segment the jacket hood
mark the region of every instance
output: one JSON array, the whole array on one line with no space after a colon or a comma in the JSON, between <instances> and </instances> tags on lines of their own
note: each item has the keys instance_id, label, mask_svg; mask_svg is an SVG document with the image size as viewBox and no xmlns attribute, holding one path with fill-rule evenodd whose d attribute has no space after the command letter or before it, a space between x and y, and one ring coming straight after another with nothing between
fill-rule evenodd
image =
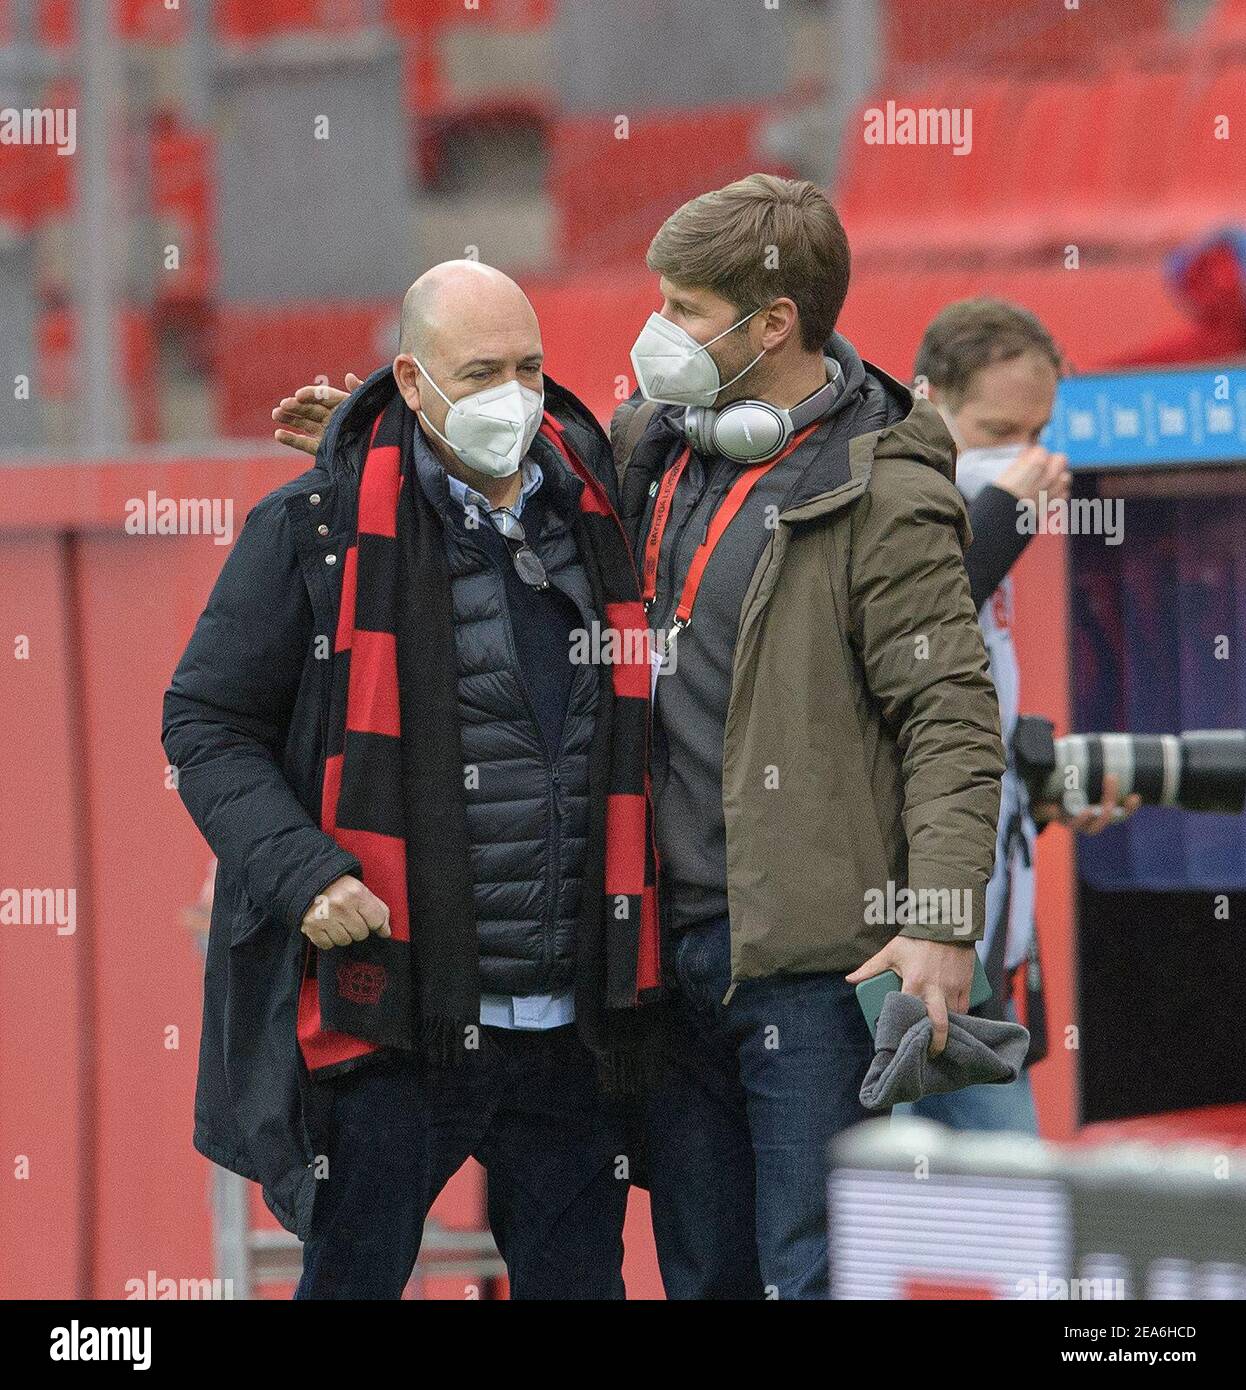
<instances>
[{"instance_id":1,"label":"jacket hood","mask_svg":"<svg viewBox=\"0 0 1246 1390\"><path fill-rule=\"evenodd\" d=\"M873 452L875 459L902 457L924 463L954 482L956 446L937 408L877 366L862 359L849 341L840 334L834 333L825 350L838 361L847 379L847 388L840 399L850 398L855 384L861 407L860 421L854 421L853 437L877 430L879 434Z\"/></svg>"},{"instance_id":2,"label":"jacket hood","mask_svg":"<svg viewBox=\"0 0 1246 1390\"><path fill-rule=\"evenodd\" d=\"M827 418L840 417L842 428L827 431L822 446L810 460L781 513L786 520L804 520L852 500L866 488L875 461L899 458L924 464L954 483L956 446L936 407L880 368L862 359L850 342L837 332L828 342L824 351L839 363L847 384ZM847 451L842 445L847 434Z\"/></svg>"}]
</instances>

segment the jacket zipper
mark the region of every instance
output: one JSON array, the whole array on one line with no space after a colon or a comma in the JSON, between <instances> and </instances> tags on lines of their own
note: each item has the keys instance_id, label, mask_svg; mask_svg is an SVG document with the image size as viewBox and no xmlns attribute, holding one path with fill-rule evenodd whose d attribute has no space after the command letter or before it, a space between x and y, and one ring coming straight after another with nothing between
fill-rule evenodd
<instances>
[{"instance_id":1,"label":"jacket zipper","mask_svg":"<svg viewBox=\"0 0 1246 1390\"><path fill-rule=\"evenodd\" d=\"M323 795L329 733L329 722L332 699L333 654L323 664L328 670L321 671L318 704L319 749L316 794L318 810L318 825L323 825ZM320 617L314 583L324 583L323 576L314 570L309 573L305 559L300 555L300 566L313 615L313 648L317 634L315 629ZM336 626L337 606L330 594L323 614L329 618L328 628L331 635ZM317 660L314 654L310 660Z\"/></svg>"},{"instance_id":2,"label":"jacket zipper","mask_svg":"<svg viewBox=\"0 0 1246 1390\"><path fill-rule=\"evenodd\" d=\"M502 585L502 603L507 640L517 679L530 718L539 740L547 770L546 839L547 860L545 904L543 914L541 961L540 965L542 978L547 978L553 960L556 931L555 913L561 876L561 820L562 814L560 761L563 742L561 735L556 749L551 750L538 720L518 654L509 607L505 594L505 578L498 563L486 549L486 554ZM562 586L549 579L550 585L569 599L578 612L580 608L574 597Z\"/></svg>"},{"instance_id":3,"label":"jacket zipper","mask_svg":"<svg viewBox=\"0 0 1246 1390\"><path fill-rule=\"evenodd\" d=\"M549 907L549 931L547 936L548 952L544 962L547 971L552 963L554 942L557 932L554 908L561 892L561 828L565 808L562 800L561 761L567 724L576 694L578 672L574 672L568 691L567 706L560 732L558 744L551 762L553 812L552 821L554 833L553 837L551 889ZM549 584L566 598L583 623L587 617L590 628L592 620L569 589L550 578Z\"/></svg>"}]
</instances>

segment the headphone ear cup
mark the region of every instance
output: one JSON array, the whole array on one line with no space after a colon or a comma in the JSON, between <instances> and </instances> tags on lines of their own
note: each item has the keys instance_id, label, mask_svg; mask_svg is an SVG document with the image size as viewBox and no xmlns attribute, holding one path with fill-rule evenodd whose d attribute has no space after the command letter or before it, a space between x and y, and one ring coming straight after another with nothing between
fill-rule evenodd
<instances>
[{"instance_id":1,"label":"headphone ear cup","mask_svg":"<svg viewBox=\"0 0 1246 1390\"><path fill-rule=\"evenodd\" d=\"M707 454L713 452L713 423L716 413L712 408L695 406L686 408L683 425L684 436L689 445L698 452Z\"/></svg>"},{"instance_id":2,"label":"headphone ear cup","mask_svg":"<svg viewBox=\"0 0 1246 1390\"><path fill-rule=\"evenodd\" d=\"M715 452L742 464L766 461L781 451L792 433L790 419L786 414L764 402L746 400L733 403L717 412L713 428L713 447Z\"/></svg>"},{"instance_id":3,"label":"headphone ear cup","mask_svg":"<svg viewBox=\"0 0 1246 1390\"><path fill-rule=\"evenodd\" d=\"M741 464L765 461L779 452L794 433L789 415L763 402L745 400L732 403L720 409L709 407L687 407L683 423L684 437L694 450L708 456L719 455Z\"/></svg>"}]
</instances>

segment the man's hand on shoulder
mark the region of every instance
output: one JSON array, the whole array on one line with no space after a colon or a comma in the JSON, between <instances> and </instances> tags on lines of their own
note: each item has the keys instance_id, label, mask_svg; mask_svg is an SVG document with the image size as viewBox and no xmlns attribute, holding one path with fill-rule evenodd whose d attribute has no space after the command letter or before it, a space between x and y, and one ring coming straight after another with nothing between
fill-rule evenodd
<instances>
[{"instance_id":1,"label":"man's hand on shoulder","mask_svg":"<svg viewBox=\"0 0 1246 1390\"><path fill-rule=\"evenodd\" d=\"M933 1025L930 1056L939 1056L948 1042L948 1012L967 1013L973 975L975 951L972 943L945 943L897 935L881 950L845 978L851 984L856 985L888 970L893 970L902 980L904 993L915 995L923 1000Z\"/></svg>"},{"instance_id":2,"label":"man's hand on shoulder","mask_svg":"<svg viewBox=\"0 0 1246 1390\"><path fill-rule=\"evenodd\" d=\"M362 382L354 373L346 373L346 391L323 384L301 387L290 397L284 398L272 412L272 417L278 424L290 428L278 428L273 432L276 441L286 446L314 456L324 435L330 415Z\"/></svg>"},{"instance_id":3,"label":"man's hand on shoulder","mask_svg":"<svg viewBox=\"0 0 1246 1390\"><path fill-rule=\"evenodd\" d=\"M337 879L315 898L302 919L301 930L317 948L326 949L365 940L371 931L386 939L391 936L389 908L358 879L348 874Z\"/></svg>"}]
</instances>

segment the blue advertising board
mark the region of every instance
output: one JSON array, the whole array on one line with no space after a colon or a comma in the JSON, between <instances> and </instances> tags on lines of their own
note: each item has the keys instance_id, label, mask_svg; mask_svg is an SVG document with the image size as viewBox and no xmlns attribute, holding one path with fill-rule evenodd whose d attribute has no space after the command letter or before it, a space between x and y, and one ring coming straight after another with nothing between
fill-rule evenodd
<instances>
[{"instance_id":1,"label":"blue advertising board","mask_svg":"<svg viewBox=\"0 0 1246 1390\"><path fill-rule=\"evenodd\" d=\"M1050 423L1041 440L1049 448L1067 453L1072 469L1230 463L1246 460L1246 366L1212 366L1185 370L1137 372L1071 377L1061 383Z\"/></svg>"},{"instance_id":2,"label":"blue advertising board","mask_svg":"<svg viewBox=\"0 0 1246 1390\"><path fill-rule=\"evenodd\" d=\"M1246 726L1246 664L1236 654L1246 650L1246 495L1210 488L1126 496L1123 523L1112 537L1097 533L1069 534L1071 727L1082 732L1125 730L1141 734ZM1067 453L1074 472L1229 466L1246 462L1246 367L1211 366L1177 371L1150 371L1070 378L1062 383L1044 444ZM1095 839L1078 838L1078 865L1083 881L1102 890L1246 891L1246 817L1144 808L1122 826Z\"/></svg>"}]
</instances>

